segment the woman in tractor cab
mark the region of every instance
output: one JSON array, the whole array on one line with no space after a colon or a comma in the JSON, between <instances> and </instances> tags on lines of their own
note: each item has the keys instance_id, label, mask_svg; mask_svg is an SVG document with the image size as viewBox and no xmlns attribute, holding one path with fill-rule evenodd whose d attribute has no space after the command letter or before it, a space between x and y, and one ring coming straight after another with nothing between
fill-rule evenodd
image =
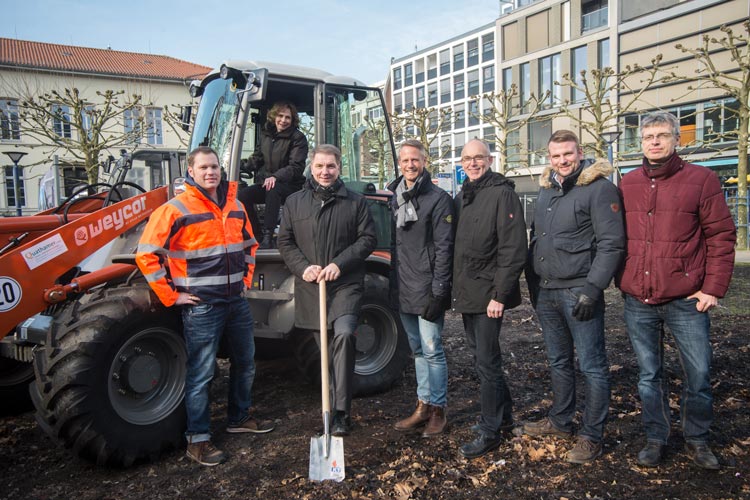
<instances>
[{"instance_id":1,"label":"woman in tractor cab","mask_svg":"<svg viewBox=\"0 0 750 500\"><path fill-rule=\"evenodd\" d=\"M260 248L274 248L273 237L281 207L288 195L301 189L305 180L303 173L305 169L305 161L308 154L308 143L306 137L299 129L300 120L296 107L291 102L281 101L273 105L267 115L267 120L261 130L260 146L255 152L242 166L242 170L254 176L254 185L240 189L238 197L246 207L255 235L262 235ZM265 217L262 229L255 207L259 203L265 203Z\"/></svg>"}]
</instances>

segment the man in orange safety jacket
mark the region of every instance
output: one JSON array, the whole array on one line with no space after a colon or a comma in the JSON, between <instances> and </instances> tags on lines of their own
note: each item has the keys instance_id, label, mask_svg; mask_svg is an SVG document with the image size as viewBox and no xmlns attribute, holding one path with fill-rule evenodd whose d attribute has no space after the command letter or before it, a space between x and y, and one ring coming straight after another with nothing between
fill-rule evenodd
<instances>
[{"instance_id":1,"label":"man in orange safety jacket","mask_svg":"<svg viewBox=\"0 0 750 500\"><path fill-rule=\"evenodd\" d=\"M151 216L139 243L136 259L137 264L150 286L165 306L181 306L184 334L188 358L185 388L187 420L187 457L207 467L226 461L226 454L213 446L210 440L209 385L214 373L215 358L222 335L227 334L231 362L227 433L269 433L274 427L260 423L250 416L252 387L255 371L254 357L253 322L248 302L242 296L245 289L251 286L257 245L244 207L236 200L237 184L222 179L218 156L213 149L203 146L195 149L188 155L188 174L185 191L157 209Z\"/></svg>"}]
</instances>

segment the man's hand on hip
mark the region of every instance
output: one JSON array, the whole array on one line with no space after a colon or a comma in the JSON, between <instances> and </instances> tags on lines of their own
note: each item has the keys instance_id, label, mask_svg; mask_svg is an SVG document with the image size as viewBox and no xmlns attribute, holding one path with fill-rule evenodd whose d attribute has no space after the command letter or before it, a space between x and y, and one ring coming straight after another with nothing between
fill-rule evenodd
<instances>
[{"instance_id":1,"label":"man's hand on hip","mask_svg":"<svg viewBox=\"0 0 750 500\"><path fill-rule=\"evenodd\" d=\"M699 291L687 297L687 299L697 299L696 308L699 312L707 312L718 304L718 298L712 295L701 292L703 291Z\"/></svg>"}]
</instances>

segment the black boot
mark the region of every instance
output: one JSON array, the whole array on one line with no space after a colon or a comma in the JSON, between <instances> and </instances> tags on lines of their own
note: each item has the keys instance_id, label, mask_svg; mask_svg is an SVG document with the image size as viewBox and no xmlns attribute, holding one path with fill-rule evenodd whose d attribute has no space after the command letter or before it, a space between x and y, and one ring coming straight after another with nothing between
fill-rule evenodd
<instances>
[{"instance_id":1,"label":"black boot","mask_svg":"<svg viewBox=\"0 0 750 500\"><path fill-rule=\"evenodd\" d=\"M265 229L263 231L263 237L260 243L259 249L270 249L275 248L272 231Z\"/></svg>"}]
</instances>

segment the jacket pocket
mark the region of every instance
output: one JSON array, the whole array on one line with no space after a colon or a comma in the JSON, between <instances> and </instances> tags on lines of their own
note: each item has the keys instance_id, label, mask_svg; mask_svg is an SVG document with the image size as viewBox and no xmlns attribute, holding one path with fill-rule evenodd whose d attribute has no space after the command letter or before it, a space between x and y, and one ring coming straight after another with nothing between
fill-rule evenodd
<instances>
[{"instance_id":1,"label":"jacket pocket","mask_svg":"<svg viewBox=\"0 0 750 500\"><path fill-rule=\"evenodd\" d=\"M467 252L465 255L465 264L467 273L470 278L491 281L494 279L495 269L495 255L489 256L471 253Z\"/></svg>"},{"instance_id":2,"label":"jacket pocket","mask_svg":"<svg viewBox=\"0 0 750 500\"><path fill-rule=\"evenodd\" d=\"M555 237L553 241L553 246L554 250L552 259L555 263L554 268L550 268L551 274L557 278L562 279L570 279L583 276L587 274L591 266L592 258L592 251L591 242L588 240L577 239L564 237Z\"/></svg>"}]
</instances>

